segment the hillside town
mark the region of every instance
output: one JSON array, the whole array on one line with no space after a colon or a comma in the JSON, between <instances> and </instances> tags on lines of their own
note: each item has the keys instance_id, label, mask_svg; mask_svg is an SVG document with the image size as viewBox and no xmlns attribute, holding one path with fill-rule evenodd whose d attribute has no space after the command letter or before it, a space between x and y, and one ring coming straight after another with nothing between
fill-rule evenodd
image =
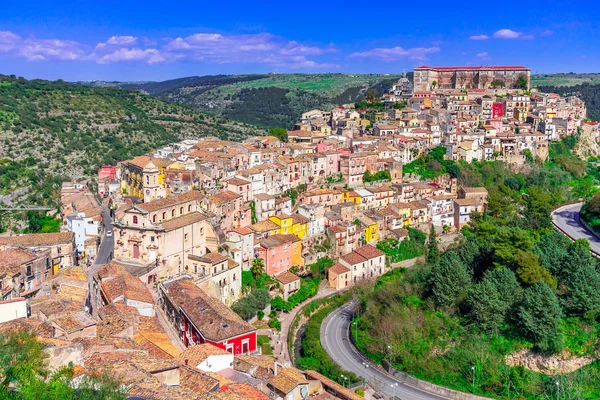
<instances>
[{"instance_id":1,"label":"hillside town","mask_svg":"<svg viewBox=\"0 0 600 400\"><path fill-rule=\"evenodd\" d=\"M60 194L61 232L0 236L0 332L27 329L43 339L53 367L75 364L79 375L92 374L95 368L106 368L125 376L128 395L154 399L278 399L299 400L308 398L357 400L362 396L312 370L294 368L287 344L291 311L297 312L307 299L299 297L303 287L314 283L314 266L328 260L321 279L316 280L317 296L339 293L406 264L390 258L381 245L387 240L402 243L416 231L454 240L475 214L484 213L488 193L484 187L460 187L455 176L445 172L429 180L406 167L431 151L443 151L443 159L466 163L497 160L518 171L530 160L547 160L550 143L583 130L598 139L600 124L586 120L586 105L578 98L530 90L530 70L525 67L420 67L414 69L414 84L404 75L383 97L326 110L306 110L284 137L256 136L239 143L211 137L184 140L122 162L101 167L94 182L64 182ZM236 304L250 296L258 279L264 279L269 296L265 306L249 317L237 313ZM273 299L290 306L283 310L273 307Z\"/></svg>"}]
</instances>

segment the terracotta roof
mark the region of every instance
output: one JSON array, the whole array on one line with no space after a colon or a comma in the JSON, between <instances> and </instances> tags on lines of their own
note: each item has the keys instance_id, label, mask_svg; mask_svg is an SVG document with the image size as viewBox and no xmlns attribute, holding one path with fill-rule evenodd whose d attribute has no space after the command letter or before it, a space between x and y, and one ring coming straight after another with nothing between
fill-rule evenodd
<instances>
[{"instance_id":1,"label":"terracotta roof","mask_svg":"<svg viewBox=\"0 0 600 400\"><path fill-rule=\"evenodd\" d=\"M85 328L96 324L96 322L91 315L84 311L80 311L80 312L58 318L52 320L52 324L54 324L67 333L72 333Z\"/></svg>"},{"instance_id":2,"label":"terracotta roof","mask_svg":"<svg viewBox=\"0 0 600 400\"><path fill-rule=\"evenodd\" d=\"M196 286L188 279L181 279L164 285L168 292L168 296L176 306L179 306L192 322L200 331L205 338L212 341L219 342L246 333L255 331L254 327L243 320L229 308L219 301L209 296Z\"/></svg>"},{"instance_id":3,"label":"terracotta roof","mask_svg":"<svg viewBox=\"0 0 600 400\"><path fill-rule=\"evenodd\" d=\"M476 199L472 198L474 199L454 199L454 202L460 206L467 206L478 205L483 204L478 200L480 199Z\"/></svg>"},{"instance_id":4,"label":"terracotta roof","mask_svg":"<svg viewBox=\"0 0 600 400\"><path fill-rule=\"evenodd\" d=\"M409 235L409 231L407 229L399 228L398 229L390 230L391 233L398 238L403 238L408 236Z\"/></svg>"},{"instance_id":5,"label":"terracotta roof","mask_svg":"<svg viewBox=\"0 0 600 400\"><path fill-rule=\"evenodd\" d=\"M136 207L144 211L149 212L155 211L160 209L174 206L180 204L200 199L204 197L202 193L196 190L192 190L184 193L156 200L146 203L138 204Z\"/></svg>"},{"instance_id":6,"label":"terracotta roof","mask_svg":"<svg viewBox=\"0 0 600 400\"><path fill-rule=\"evenodd\" d=\"M267 238L261 240L260 245L265 248L271 248L280 246L286 243L293 243L302 240L297 236L293 234L275 234L277 235L272 235Z\"/></svg>"},{"instance_id":7,"label":"terracotta roof","mask_svg":"<svg viewBox=\"0 0 600 400\"><path fill-rule=\"evenodd\" d=\"M488 193L485 187L462 187L463 191L466 193L483 193L487 194Z\"/></svg>"},{"instance_id":8,"label":"terracotta roof","mask_svg":"<svg viewBox=\"0 0 600 400\"><path fill-rule=\"evenodd\" d=\"M241 235L248 235L253 233L254 232L250 229L246 227L238 227L240 228L235 228L228 231L229 232L233 232L237 233Z\"/></svg>"},{"instance_id":9,"label":"terracotta roof","mask_svg":"<svg viewBox=\"0 0 600 400\"><path fill-rule=\"evenodd\" d=\"M176 359L179 362L190 367L194 368L204 361L209 357L215 355L229 355L232 354L212 344L208 343L203 343L186 348Z\"/></svg>"},{"instance_id":10,"label":"terracotta roof","mask_svg":"<svg viewBox=\"0 0 600 400\"><path fill-rule=\"evenodd\" d=\"M308 382L304 377L301 371L295 368L291 367L282 367L278 369L278 373L276 376L272 376L268 381L268 383L283 393L287 394L296 388L299 384L307 384Z\"/></svg>"},{"instance_id":11,"label":"terracotta roof","mask_svg":"<svg viewBox=\"0 0 600 400\"><path fill-rule=\"evenodd\" d=\"M110 302L116 302L122 295L128 299L134 300L150 304L153 304L153 299L147 287L137 278L132 275L120 265L115 263L110 263L101 267L96 274L99 279L102 291Z\"/></svg>"},{"instance_id":12,"label":"terracotta roof","mask_svg":"<svg viewBox=\"0 0 600 400\"><path fill-rule=\"evenodd\" d=\"M334 273L332 274L339 275L345 273L350 272L350 269L343 265L339 263L337 263L329 269L329 273Z\"/></svg>"},{"instance_id":13,"label":"terracotta roof","mask_svg":"<svg viewBox=\"0 0 600 400\"><path fill-rule=\"evenodd\" d=\"M210 197L209 199L211 203L218 206L230 201L243 197L241 195L228 190L226 190L222 192Z\"/></svg>"},{"instance_id":14,"label":"terracotta roof","mask_svg":"<svg viewBox=\"0 0 600 400\"><path fill-rule=\"evenodd\" d=\"M265 394L258 389L246 383L236 383L234 384L230 384L226 386L226 389L234 392L238 394L244 398L250 400L270 400L269 396Z\"/></svg>"},{"instance_id":15,"label":"terracotta roof","mask_svg":"<svg viewBox=\"0 0 600 400\"><path fill-rule=\"evenodd\" d=\"M353 265L361 263L367 261L366 258L355 252L351 252L341 257L341 259L351 265Z\"/></svg>"},{"instance_id":16,"label":"terracotta roof","mask_svg":"<svg viewBox=\"0 0 600 400\"><path fill-rule=\"evenodd\" d=\"M274 277L278 280L278 281L284 285L291 283L300 279L299 277L292 273L288 271L286 271Z\"/></svg>"},{"instance_id":17,"label":"terracotta roof","mask_svg":"<svg viewBox=\"0 0 600 400\"><path fill-rule=\"evenodd\" d=\"M174 163L175 162L168 159L160 158L155 158L147 156L139 156L125 162L139 167L144 169L151 161L157 168L164 168Z\"/></svg>"},{"instance_id":18,"label":"terracotta roof","mask_svg":"<svg viewBox=\"0 0 600 400\"><path fill-rule=\"evenodd\" d=\"M249 185L251 182L247 180L235 177L228 180L227 179L227 183L233 185L238 186L245 185Z\"/></svg>"},{"instance_id":19,"label":"terracotta roof","mask_svg":"<svg viewBox=\"0 0 600 400\"><path fill-rule=\"evenodd\" d=\"M292 215L292 220L293 224L305 224L309 222L309 219L306 217L298 213Z\"/></svg>"},{"instance_id":20,"label":"terracotta roof","mask_svg":"<svg viewBox=\"0 0 600 400\"><path fill-rule=\"evenodd\" d=\"M34 260L38 257L36 255L26 250L18 248L10 248L0 252L0 277L5 276L11 276L18 275L21 271L21 265Z\"/></svg>"},{"instance_id":21,"label":"terracotta roof","mask_svg":"<svg viewBox=\"0 0 600 400\"><path fill-rule=\"evenodd\" d=\"M198 212L194 212L166 221L161 223L161 225L167 232L175 230L185 226L205 220L206 216Z\"/></svg>"},{"instance_id":22,"label":"terracotta roof","mask_svg":"<svg viewBox=\"0 0 600 400\"><path fill-rule=\"evenodd\" d=\"M59 232L55 233L44 233L28 234L16 236L10 236L0 237L0 245L10 245L33 246L44 246L68 243L73 242L74 236L73 232Z\"/></svg>"},{"instance_id":23,"label":"terracotta roof","mask_svg":"<svg viewBox=\"0 0 600 400\"><path fill-rule=\"evenodd\" d=\"M278 229L279 227L278 225L273 222L269 220L265 220L249 226L248 228L256 232L265 232Z\"/></svg>"}]
</instances>

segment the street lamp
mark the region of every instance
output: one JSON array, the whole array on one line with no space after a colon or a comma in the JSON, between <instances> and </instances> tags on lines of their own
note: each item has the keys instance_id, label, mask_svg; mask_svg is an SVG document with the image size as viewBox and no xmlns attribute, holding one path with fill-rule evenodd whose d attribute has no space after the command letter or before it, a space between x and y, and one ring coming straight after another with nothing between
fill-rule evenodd
<instances>
[{"instance_id":1,"label":"street lamp","mask_svg":"<svg viewBox=\"0 0 600 400\"><path fill-rule=\"evenodd\" d=\"M556 381L557 392L556 396L557 400L559 399L560 390L559 381Z\"/></svg>"},{"instance_id":2,"label":"street lamp","mask_svg":"<svg viewBox=\"0 0 600 400\"><path fill-rule=\"evenodd\" d=\"M363 362L362 363L365 368L365 370L369 367L369 365L367 363ZM363 388L365 385L365 376L367 372L365 371L366 372L363 375Z\"/></svg>"},{"instance_id":3,"label":"street lamp","mask_svg":"<svg viewBox=\"0 0 600 400\"><path fill-rule=\"evenodd\" d=\"M357 325L357 321L354 321L353 324L355 327L355 342L358 346L358 336L357 329L358 329Z\"/></svg>"},{"instance_id":4,"label":"street lamp","mask_svg":"<svg viewBox=\"0 0 600 400\"><path fill-rule=\"evenodd\" d=\"M391 368L391 346L389 345L387 345L388 355L388 362L390 365Z\"/></svg>"},{"instance_id":5,"label":"street lamp","mask_svg":"<svg viewBox=\"0 0 600 400\"><path fill-rule=\"evenodd\" d=\"M475 366L473 366L471 367L472 371L472 391L474 394L475 380Z\"/></svg>"},{"instance_id":6,"label":"street lamp","mask_svg":"<svg viewBox=\"0 0 600 400\"><path fill-rule=\"evenodd\" d=\"M343 387L347 387L345 385L345 383L348 378L344 375L342 374L341 376L343 380L342 383L343 383Z\"/></svg>"},{"instance_id":7,"label":"street lamp","mask_svg":"<svg viewBox=\"0 0 600 400\"><path fill-rule=\"evenodd\" d=\"M398 385L398 383L393 384L389 385L393 388L393 395L392 400L394 400L396 396L395 395L395 389Z\"/></svg>"}]
</instances>

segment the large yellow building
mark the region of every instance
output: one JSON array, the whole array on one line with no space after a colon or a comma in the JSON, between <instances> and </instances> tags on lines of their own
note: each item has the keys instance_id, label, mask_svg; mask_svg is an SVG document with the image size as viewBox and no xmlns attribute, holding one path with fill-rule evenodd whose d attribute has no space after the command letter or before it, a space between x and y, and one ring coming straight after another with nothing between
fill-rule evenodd
<instances>
[{"instance_id":1,"label":"large yellow building","mask_svg":"<svg viewBox=\"0 0 600 400\"><path fill-rule=\"evenodd\" d=\"M283 234L293 234L297 236L301 239L303 239L308 236L308 218L305 217L299 214L290 215L284 214L279 214L268 218L270 221L274 223L279 227L276 233Z\"/></svg>"},{"instance_id":2,"label":"large yellow building","mask_svg":"<svg viewBox=\"0 0 600 400\"><path fill-rule=\"evenodd\" d=\"M149 202L158 199L166 197L167 194L164 182L165 176L165 170L174 162L168 159L154 158L147 156L140 156L130 160L123 162L121 166L121 187L124 193L132 196L136 196L144 199L144 202Z\"/></svg>"}]
</instances>

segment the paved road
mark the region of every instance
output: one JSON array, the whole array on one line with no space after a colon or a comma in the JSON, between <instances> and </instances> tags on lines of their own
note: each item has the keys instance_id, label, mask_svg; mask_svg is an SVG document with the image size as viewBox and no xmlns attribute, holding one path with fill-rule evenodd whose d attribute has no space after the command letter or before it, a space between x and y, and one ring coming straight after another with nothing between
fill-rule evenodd
<instances>
[{"instance_id":1,"label":"paved road","mask_svg":"<svg viewBox=\"0 0 600 400\"><path fill-rule=\"evenodd\" d=\"M396 380L371 364L363 355L359 353L350 341L349 331L352 315L353 303L349 303L330 314L321 325L320 339L325 349L335 362L347 371L353 372L364 378L367 383L379 393L389 397L394 395L400 400L439 400L444 398L413 387Z\"/></svg>"},{"instance_id":2,"label":"paved road","mask_svg":"<svg viewBox=\"0 0 600 400\"><path fill-rule=\"evenodd\" d=\"M555 210L552 214L553 222L564 232L570 237L575 240L580 239L585 239L589 241L590 247L595 253L600 254L600 238L592 233L580 223L579 214L583 203L578 203L576 204L568 205Z\"/></svg>"},{"instance_id":3,"label":"paved road","mask_svg":"<svg viewBox=\"0 0 600 400\"><path fill-rule=\"evenodd\" d=\"M97 317L97 311L94 306L96 304L95 291L93 288L93 277L96 273L101 265L108 263L111 260L114 249L114 231L112 236L108 237L106 235L106 231L113 231L113 221L105 205L103 205L102 217L103 219L103 234L99 248L93 264L87 269L87 277L90 288L90 298L89 307L91 308L91 312L94 317Z\"/></svg>"}]
</instances>

